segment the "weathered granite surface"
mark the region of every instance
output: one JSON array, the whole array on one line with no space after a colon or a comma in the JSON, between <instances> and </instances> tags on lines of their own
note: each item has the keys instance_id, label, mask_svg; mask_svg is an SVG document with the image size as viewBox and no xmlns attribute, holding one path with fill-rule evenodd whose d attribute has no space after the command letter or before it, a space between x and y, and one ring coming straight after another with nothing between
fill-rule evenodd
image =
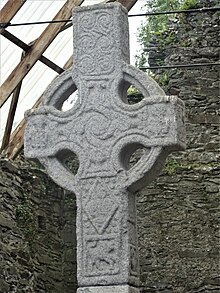
<instances>
[{"instance_id":1,"label":"weathered granite surface","mask_svg":"<svg viewBox=\"0 0 220 293\"><path fill-rule=\"evenodd\" d=\"M132 286L124 285L121 285L117 286L109 286L89 287L82 288L77 291L79 293L139 293L140 291L136 288L130 287Z\"/></svg>"},{"instance_id":2,"label":"weathered granite surface","mask_svg":"<svg viewBox=\"0 0 220 293\"><path fill-rule=\"evenodd\" d=\"M123 6L118 3L114 3L75 8L73 13L74 67L60 76L48 87L43 98L43 106L26 114L27 124L25 138L25 156L33 158L38 158L46 168L49 174L59 185L72 191L76 194L77 202L77 278L79 287L129 285L139 288L139 271L138 246L136 228L136 208L135 197L132 192L140 189L155 178L161 169L168 154L173 151L184 149L185 143L184 114L184 105L181 100L173 96L167 97L155 81L137 69L129 65L129 52L127 12ZM142 92L145 98L139 104L131 105L127 104L127 88L134 83ZM67 169L63 159L70 153L75 153L79 159L79 167L77 174L73 174ZM76 86L80 95L73 108L66 112L60 111L63 103ZM141 147L145 150L144 154L137 164L129 168L129 160L134 151Z\"/></svg>"}]
</instances>

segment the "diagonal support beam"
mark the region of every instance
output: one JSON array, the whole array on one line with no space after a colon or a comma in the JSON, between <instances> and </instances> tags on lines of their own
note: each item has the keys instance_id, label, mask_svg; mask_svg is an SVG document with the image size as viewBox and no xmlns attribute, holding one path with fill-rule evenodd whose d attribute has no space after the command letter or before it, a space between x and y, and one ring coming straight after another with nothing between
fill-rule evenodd
<instances>
[{"instance_id":1,"label":"diagonal support beam","mask_svg":"<svg viewBox=\"0 0 220 293\"><path fill-rule=\"evenodd\" d=\"M23 119L16 128L12 134L12 136L10 140L7 144L7 145L2 146L2 150L5 155L11 159L15 159L22 149L23 148L24 140L25 120ZM72 55L65 64L64 67L65 70L71 67L72 65ZM42 98L42 94L35 103L32 108L37 108L40 106Z\"/></svg>"},{"instance_id":2,"label":"diagonal support beam","mask_svg":"<svg viewBox=\"0 0 220 293\"><path fill-rule=\"evenodd\" d=\"M5 29L2 33L2 37L3 36L25 51L26 52L28 52L29 49L30 51L32 46L25 43L21 40L6 30ZM43 56L40 56L39 60L44 64L59 74L60 74L65 71L64 70L56 64L47 58L42 55Z\"/></svg>"},{"instance_id":3,"label":"diagonal support beam","mask_svg":"<svg viewBox=\"0 0 220 293\"><path fill-rule=\"evenodd\" d=\"M0 108L4 104L15 89L19 82L24 78L34 65L38 61L40 57L50 44L56 37L60 31L60 30L64 25L64 23L53 23L47 26L47 27L41 35L32 46L31 50L28 51L24 59L18 64L5 81L0 88ZM72 15L72 9L77 6L81 5L84 0L67 0L63 7L62 7L53 20L69 19Z\"/></svg>"},{"instance_id":4,"label":"diagonal support beam","mask_svg":"<svg viewBox=\"0 0 220 293\"><path fill-rule=\"evenodd\" d=\"M6 148L9 142L10 138L10 136L14 120L16 110L18 101L21 88L22 84L22 80L17 86L12 96L11 104L10 107L9 111L6 125L4 135L2 140L2 144L0 150L0 152Z\"/></svg>"},{"instance_id":5,"label":"diagonal support beam","mask_svg":"<svg viewBox=\"0 0 220 293\"><path fill-rule=\"evenodd\" d=\"M4 6L1 10L0 13L0 22L7 23L9 23L11 20L16 14L24 4L27 0L9 0ZM4 28L0 28L0 35L4 30Z\"/></svg>"},{"instance_id":6,"label":"diagonal support beam","mask_svg":"<svg viewBox=\"0 0 220 293\"><path fill-rule=\"evenodd\" d=\"M12 96L10 107L8 114L7 123L6 123L4 135L2 140L2 144L0 150L0 152L6 148L8 146L10 139L11 132L13 125L15 115L19 97L22 85L22 80L17 86ZM24 58L25 54L24 50L21 57L21 61Z\"/></svg>"}]
</instances>

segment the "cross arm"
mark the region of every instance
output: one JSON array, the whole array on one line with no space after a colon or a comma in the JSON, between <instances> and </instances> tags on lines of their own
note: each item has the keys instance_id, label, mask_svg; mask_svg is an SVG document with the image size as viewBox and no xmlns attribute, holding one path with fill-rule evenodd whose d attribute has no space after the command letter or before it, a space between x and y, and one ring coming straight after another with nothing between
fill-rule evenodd
<instances>
[{"instance_id":1,"label":"cross arm","mask_svg":"<svg viewBox=\"0 0 220 293\"><path fill-rule=\"evenodd\" d=\"M166 96L163 90L159 87L157 83L144 73L132 66L125 64L123 68L123 73L119 79L115 82L114 89L117 92L120 87L123 88L123 83L129 85L133 85L138 88L145 98L139 103L132 105L127 104L123 102L123 97L115 97L113 103L115 110L121 113L126 113L130 118L124 119L125 123L129 124L125 127L126 135L122 133L122 138L118 140L114 148L115 155L118 159L115 165L116 170L119 172L122 165L120 152L124 153L127 161L134 150L140 147L147 149L146 153L136 165L130 169L126 166L127 170L126 177L126 185L132 190L136 190L141 188L155 178L161 170L164 164L166 158L171 151L185 150L185 128L184 124L185 114L185 110L184 103L178 98L174 96ZM123 120L120 118L119 123Z\"/></svg>"}]
</instances>

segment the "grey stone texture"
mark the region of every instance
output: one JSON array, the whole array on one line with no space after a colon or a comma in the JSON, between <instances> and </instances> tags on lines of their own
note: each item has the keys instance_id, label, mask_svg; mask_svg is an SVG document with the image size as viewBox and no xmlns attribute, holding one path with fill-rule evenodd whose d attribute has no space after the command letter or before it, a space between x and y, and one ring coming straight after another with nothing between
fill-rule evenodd
<instances>
[{"instance_id":1,"label":"grey stone texture","mask_svg":"<svg viewBox=\"0 0 220 293\"><path fill-rule=\"evenodd\" d=\"M117 286L110 286L88 287L82 288L77 290L77 293L138 293L140 292L139 289L126 285L121 285Z\"/></svg>"},{"instance_id":2,"label":"grey stone texture","mask_svg":"<svg viewBox=\"0 0 220 293\"><path fill-rule=\"evenodd\" d=\"M160 171L166 158L171 151L184 149L185 145L184 112L184 103L176 97L167 97L157 83L140 71L129 65L129 49L127 12L119 3L113 3L76 8L73 12L74 67L57 78L48 88L44 95L43 105L40 109L26 113L27 125L25 136L25 156L32 158L38 158L46 168L49 174L59 185L72 191L76 194L77 202L77 278L79 287L104 286L109 286L129 284L135 287L139 286L139 270L138 245L136 227L136 200L133 192L140 189L155 178ZM143 94L145 98L139 103L132 105L127 104L127 89L131 84L135 85ZM77 174L72 174L66 167L63 161L70 152L76 154L80 163ZM76 87L79 92L79 98L71 109L65 113L61 111L62 104ZM133 152L143 146L145 151L140 161L129 169L129 160Z\"/></svg>"}]
</instances>

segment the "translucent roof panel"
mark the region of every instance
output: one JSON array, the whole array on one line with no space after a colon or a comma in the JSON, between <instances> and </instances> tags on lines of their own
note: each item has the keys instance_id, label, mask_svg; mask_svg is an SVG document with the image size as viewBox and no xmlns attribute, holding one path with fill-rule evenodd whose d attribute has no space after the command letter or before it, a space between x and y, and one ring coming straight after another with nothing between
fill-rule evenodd
<instances>
[{"instance_id":1,"label":"translucent roof panel","mask_svg":"<svg viewBox=\"0 0 220 293\"><path fill-rule=\"evenodd\" d=\"M65 1L47 1L39 0L37 1L33 0L29 0L25 2L25 3L17 13L12 20L11 23L24 23L40 21L47 21L53 19L62 6L64 5ZM1 78L0 82L3 83L15 66L20 60L22 50L12 43L1 36L1 52ZM38 25L34 25L10 27L10 25L7 29L8 31L27 44L37 39L47 26L49 24L40 24ZM0 1L2 7L8 1ZM13 63L13 67L9 66Z\"/></svg>"},{"instance_id":2,"label":"translucent roof panel","mask_svg":"<svg viewBox=\"0 0 220 293\"><path fill-rule=\"evenodd\" d=\"M48 1L42 0L27 0L25 3L17 13L12 20L11 23L25 23L32 22L45 21L52 20L60 9L65 4L66 0L58 1L60 0L52 0ZM37 38L38 38L47 26L49 24L40 24L36 25L20 26L13 27L9 27L6 29L28 44Z\"/></svg>"}]
</instances>

